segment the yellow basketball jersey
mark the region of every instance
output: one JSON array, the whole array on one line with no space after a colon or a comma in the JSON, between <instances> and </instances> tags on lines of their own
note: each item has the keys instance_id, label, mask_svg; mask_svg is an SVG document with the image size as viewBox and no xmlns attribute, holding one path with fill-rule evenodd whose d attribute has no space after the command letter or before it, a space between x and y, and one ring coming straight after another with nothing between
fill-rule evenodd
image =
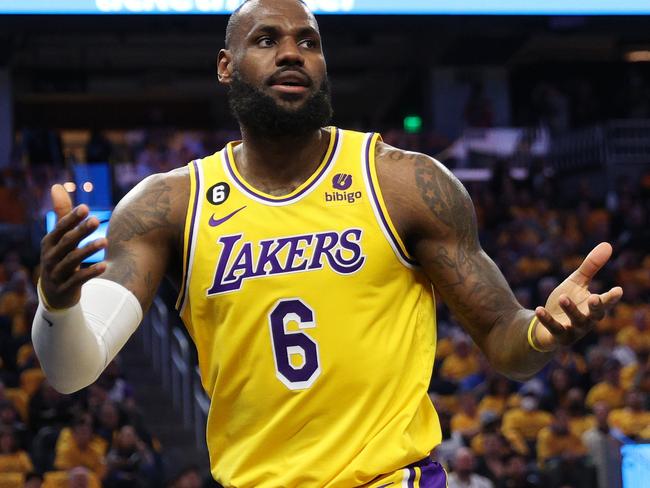
<instances>
[{"instance_id":1,"label":"yellow basketball jersey","mask_svg":"<svg viewBox=\"0 0 650 488\"><path fill-rule=\"evenodd\" d=\"M374 156L378 136L330 128L330 144L325 158L311 177L289 195L278 197L259 192L242 178L233 159L234 142L214 155L190 163L191 195L185 230L184 279L177 307L197 347L202 384L212 401L206 428L213 476L226 487L355 487L426 457L441 438L437 416L427 394L435 347L435 307L431 283L412 261L389 219L377 181Z\"/></svg>"}]
</instances>

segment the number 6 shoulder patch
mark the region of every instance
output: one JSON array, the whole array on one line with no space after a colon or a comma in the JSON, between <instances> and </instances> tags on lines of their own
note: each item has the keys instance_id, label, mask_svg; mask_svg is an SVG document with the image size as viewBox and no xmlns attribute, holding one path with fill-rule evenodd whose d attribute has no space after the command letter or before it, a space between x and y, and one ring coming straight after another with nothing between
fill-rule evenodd
<instances>
[{"instance_id":1,"label":"number 6 shoulder patch","mask_svg":"<svg viewBox=\"0 0 650 488\"><path fill-rule=\"evenodd\" d=\"M209 188L206 194L206 199L213 205L220 205L227 201L230 194L230 186L225 182L221 182L216 184Z\"/></svg>"}]
</instances>

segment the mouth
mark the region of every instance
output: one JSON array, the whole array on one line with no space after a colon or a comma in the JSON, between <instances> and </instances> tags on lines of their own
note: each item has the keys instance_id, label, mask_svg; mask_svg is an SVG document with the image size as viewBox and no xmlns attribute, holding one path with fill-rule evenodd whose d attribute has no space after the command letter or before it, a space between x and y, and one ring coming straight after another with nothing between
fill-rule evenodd
<instances>
[{"instance_id":1,"label":"mouth","mask_svg":"<svg viewBox=\"0 0 650 488\"><path fill-rule=\"evenodd\" d=\"M308 92L311 85L311 80L305 75L296 71L287 71L271 78L270 83L270 87L274 90L281 93L296 95L304 94Z\"/></svg>"}]
</instances>

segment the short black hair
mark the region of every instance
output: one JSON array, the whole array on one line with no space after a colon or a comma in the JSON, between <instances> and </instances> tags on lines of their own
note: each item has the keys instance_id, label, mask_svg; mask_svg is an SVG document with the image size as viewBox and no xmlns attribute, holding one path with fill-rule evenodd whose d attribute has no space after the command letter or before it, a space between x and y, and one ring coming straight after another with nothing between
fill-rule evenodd
<instances>
[{"instance_id":1,"label":"short black hair","mask_svg":"<svg viewBox=\"0 0 650 488\"><path fill-rule=\"evenodd\" d=\"M229 18L228 23L226 28L225 43L225 48L230 50L230 47L235 29L239 20L240 13L244 6L252 0L244 0L238 8L234 10ZM307 6L304 0L297 0L306 7Z\"/></svg>"}]
</instances>

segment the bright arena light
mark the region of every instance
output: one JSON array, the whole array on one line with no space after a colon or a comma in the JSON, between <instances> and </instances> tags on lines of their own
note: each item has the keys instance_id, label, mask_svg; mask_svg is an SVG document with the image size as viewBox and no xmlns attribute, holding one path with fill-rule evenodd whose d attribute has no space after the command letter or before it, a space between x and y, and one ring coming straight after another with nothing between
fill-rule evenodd
<instances>
[{"instance_id":1,"label":"bright arena light","mask_svg":"<svg viewBox=\"0 0 650 488\"><path fill-rule=\"evenodd\" d=\"M630 51L625 54L625 58L627 62L650 62L650 50L637 50L635 51Z\"/></svg>"},{"instance_id":2,"label":"bright arena light","mask_svg":"<svg viewBox=\"0 0 650 488\"><path fill-rule=\"evenodd\" d=\"M76 184L73 182L67 182L63 184L64 189L69 193L72 193L76 191Z\"/></svg>"}]
</instances>

